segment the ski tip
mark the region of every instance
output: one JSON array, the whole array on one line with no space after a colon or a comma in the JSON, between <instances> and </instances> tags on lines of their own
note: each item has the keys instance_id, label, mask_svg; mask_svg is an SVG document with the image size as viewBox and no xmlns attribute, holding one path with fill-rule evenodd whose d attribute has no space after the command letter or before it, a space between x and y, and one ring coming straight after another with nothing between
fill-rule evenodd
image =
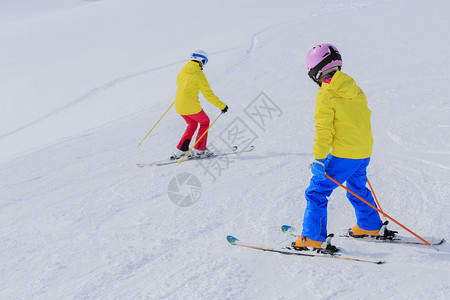
<instances>
[{"instance_id":1,"label":"ski tip","mask_svg":"<svg viewBox=\"0 0 450 300\"><path fill-rule=\"evenodd\" d=\"M236 245L236 242L239 241L238 239L230 235L228 237L227 235L227 240L230 244L235 245Z\"/></svg>"},{"instance_id":2,"label":"ski tip","mask_svg":"<svg viewBox=\"0 0 450 300\"><path fill-rule=\"evenodd\" d=\"M441 240L433 244L434 245L441 245L445 242L445 238L442 238Z\"/></svg>"},{"instance_id":3,"label":"ski tip","mask_svg":"<svg viewBox=\"0 0 450 300\"><path fill-rule=\"evenodd\" d=\"M292 226L286 225L282 225L281 228L282 231L285 232L291 231L294 230Z\"/></svg>"},{"instance_id":4,"label":"ski tip","mask_svg":"<svg viewBox=\"0 0 450 300\"><path fill-rule=\"evenodd\" d=\"M374 263L376 264L384 264L387 262L382 260L380 261Z\"/></svg>"}]
</instances>

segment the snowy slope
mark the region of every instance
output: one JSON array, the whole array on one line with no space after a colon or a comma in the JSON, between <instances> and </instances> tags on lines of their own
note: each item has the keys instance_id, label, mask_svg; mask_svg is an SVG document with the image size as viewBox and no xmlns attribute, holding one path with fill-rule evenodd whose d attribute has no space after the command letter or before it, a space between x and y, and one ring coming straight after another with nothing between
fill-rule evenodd
<instances>
[{"instance_id":1,"label":"snowy slope","mask_svg":"<svg viewBox=\"0 0 450 300\"><path fill-rule=\"evenodd\" d=\"M333 42L343 54L344 71L353 76L369 98L375 144L369 175L383 210L426 239L449 236L450 107L446 82L450 79L450 45L447 1L276 1L200 1L194 6L182 1L111 0L95 1L43 1L39 7L31 0L1 2L0 7L0 96L4 104L0 114L0 258L0 299L429 299L447 299L450 295L450 245L442 245L439 252L427 247L361 243L336 238L334 242L348 256L387 260L386 265L284 256L229 246L225 238L229 233L243 240L274 246L287 242L279 227L286 223L300 227L305 205L303 194L308 182L314 131L313 111L316 86L305 73L304 56L311 47L321 42ZM159 168L137 168L135 163L165 158L171 153L186 124L172 109L140 148L135 147L172 102L176 89L175 79L189 52L199 47L210 53L211 58L205 72L215 92L231 109L215 123L209 138L210 145L225 150L230 142L228 134L237 127L251 129L255 151L228 161L215 161L210 165L191 162ZM187 173L197 177L202 189L197 203L186 208L173 204L168 193L175 177ZM354 215L343 191L337 189L330 199L328 231L337 233L355 223ZM249 113L263 97L275 110L263 125ZM203 99L203 107L213 121L220 112ZM411 236L395 224L390 225L402 235Z\"/></svg>"}]
</instances>

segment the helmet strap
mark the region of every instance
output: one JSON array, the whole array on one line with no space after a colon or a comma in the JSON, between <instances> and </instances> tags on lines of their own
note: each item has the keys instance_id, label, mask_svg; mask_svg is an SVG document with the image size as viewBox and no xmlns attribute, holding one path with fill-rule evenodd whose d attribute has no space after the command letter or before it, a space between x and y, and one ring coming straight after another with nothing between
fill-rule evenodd
<instances>
[{"instance_id":1,"label":"helmet strap","mask_svg":"<svg viewBox=\"0 0 450 300\"><path fill-rule=\"evenodd\" d=\"M203 70L203 66L204 66L202 62L203 61L194 60L190 60L197 63L198 63L201 69Z\"/></svg>"},{"instance_id":2,"label":"helmet strap","mask_svg":"<svg viewBox=\"0 0 450 300\"><path fill-rule=\"evenodd\" d=\"M317 84L320 86L321 86L321 84L317 78L315 76L311 75L308 73L309 77Z\"/></svg>"}]
</instances>

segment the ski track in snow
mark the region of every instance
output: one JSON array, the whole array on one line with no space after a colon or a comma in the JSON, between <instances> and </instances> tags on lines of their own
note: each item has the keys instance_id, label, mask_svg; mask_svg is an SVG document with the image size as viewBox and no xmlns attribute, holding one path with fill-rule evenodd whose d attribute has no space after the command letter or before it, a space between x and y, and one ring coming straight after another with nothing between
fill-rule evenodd
<instances>
[{"instance_id":1,"label":"ski track in snow","mask_svg":"<svg viewBox=\"0 0 450 300\"><path fill-rule=\"evenodd\" d=\"M76 99L59 108L44 115L39 118L28 123L18 128L4 134L0 135L0 139L3 139L7 137L17 133L30 127L42 121L58 114L61 112L65 111L82 102L87 100L93 96L98 94L119 84L123 82L134 78L140 76L153 72L161 70L176 65L181 65L185 60L176 62L153 68L132 74L117 78L105 84L95 88Z\"/></svg>"},{"instance_id":2,"label":"ski track in snow","mask_svg":"<svg viewBox=\"0 0 450 300\"><path fill-rule=\"evenodd\" d=\"M0 182L0 298L5 299L393 299L448 299L450 292L450 247L447 241L436 251L424 246L365 243L336 237L334 241L345 256L387 260L381 265L317 258L302 258L262 252L229 245L225 238L229 233L242 240L271 247L282 246L293 240L279 229L285 223L300 228L305 205L303 193L310 179L309 165L312 155L315 86L304 73L304 56L312 45L334 40L344 54L344 65L363 86L373 113L373 126L376 143L369 174L383 210L426 239L448 236L449 228L448 183L450 164L446 124L449 117L436 109L448 88L410 69L409 61L415 60L414 70L429 70L429 43L438 49L431 53L444 64L450 64L446 56L450 42L443 40L449 4L432 0L435 6L411 1L365 1L310 3L287 2L285 8L268 3L232 2L236 15L245 14L245 19L230 19L230 14L219 14L225 7L210 1L204 17L213 14L218 24L227 24L226 28L219 27L220 37L188 34L189 47L209 44L214 58L206 70L214 91L230 106L230 111L212 128L209 141L220 148L226 146L219 136L238 117L257 134L254 151L234 158L213 178L196 162L161 167L137 168L135 163L167 157L186 125L172 110L140 148L135 149L139 139L158 118L167 101L155 99L151 108L118 120L108 120L102 125L1 163ZM88 105L94 96L103 102L119 106L127 104L109 98L112 89L126 82L145 95L148 88L163 88L172 84L155 81L143 83L139 79L151 73L176 78L176 74L167 74L183 61L173 61L138 72L123 70L124 75L89 90L79 90L74 100L0 136L3 140L64 112L70 112L81 103ZM168 185L173 177L183 172L196 176L202 184L202 197L191 207L178 207L168 199ZM328 230L335 233L354 225L355 217L343 190L335 190L328 203ZM282 111L278 119L268 120L267 128L259 128L243 111L262 90ZM97 2L105 6L105 16L96 16L100 23L131 19L145 0ZM148 41L163 49L168 36L154 35ZM149 17L136 31L155 27L164 32ZM202 105L211 117L218 111L202 99ZM419 84L427 84L427 102L424 106ZM320 20L332 20L332 29L320 27ZM179 1L180 8L188 13L198 13ZM391 222L390 227L409 237L408 233ZM416 47L414 51L404 51L405 45Z\"/></svg>"}]
</instances>

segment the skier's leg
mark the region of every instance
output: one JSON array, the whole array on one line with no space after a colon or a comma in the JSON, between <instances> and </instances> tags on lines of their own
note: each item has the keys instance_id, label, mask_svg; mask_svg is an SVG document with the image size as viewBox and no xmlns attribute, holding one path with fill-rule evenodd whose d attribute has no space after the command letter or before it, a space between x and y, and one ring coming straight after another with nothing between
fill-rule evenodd
<instances>
[{"instance_id":1,"label":"skier's leg","mask_svg":"<svg viewBox=\"0 0 450 300\"><path fill-rule=\"evenodd\" d=\"M203 110L199 113L191 116L200 124L199 130L197 134L196 141L197 142L202 135L204 135L203 136L197 144L196 143L195 149L200 151L204 151L206 149L208 134L208 132L204 132L209 128L210 120L206 113Z\"/></svg>"},{"instance_id":2,"label":"skier's leg","mask_svg":"<svg viewBox=\"0 0 450 300\"><path fill-rule=\"evenodd\" d=\"M305 192L305 196L307 203L304 215L302 235L312 240L319 241L325 241L327 234L327 210L328 198L332 192L338 185L327 178L322 179L315 175L314 174L310 181L310 185ZM354 172L357 167L354 162L354 160L345 159L336 157L332 157L326 169L326 173L341 183L345 182Z\"/></svg>"},{"instance_id":3,"label":"skier's leg","mask_svg":"<svg viewBox=\"0 0 450 300\"><path fill-rule=\"evenodd\" d=\"M347 196L354 208L356 216L357 222L358 227L362 229L371 231L374 230L378 230L382 227L382 222L380 218L379 213L368 205L347 191ZM361 165L351 177L347 179L347 183L346 186L352 191L365 200L366 200L371 204L376 207L376 204L372 195L371 191L366 187L367 181L366 173L366 169L370 161L370 158L361 160Z\"/></svg>"},{"instance_id":4,"label":"skier's leg","mask_svg":"<svg viewBox=\"0 0 450 300\"><path fill-rule=\"evenodd\" d=\"M192 117L192 115L181 115L186 122L188 126L187 127L177 146L177 149L184 151L188 151L190 142L198 126L198 123Z\"/></svg>"},{"instance_id":5,"label":"skier's leg","mask_svg":"<svg viewBox=\"0 0 450 300\"><path fill-rule=\"evenodd\" d=\"M305 196L307 203L303 219L303 226L302 235L314 241L319 241L324 242L327 235L327 209L328 201L327 197L331 195L333 188L328 188L323 185L324 181L317 178L314 174L310 181L310 185L305 192Z\"/></svg>"}]
</instances>

